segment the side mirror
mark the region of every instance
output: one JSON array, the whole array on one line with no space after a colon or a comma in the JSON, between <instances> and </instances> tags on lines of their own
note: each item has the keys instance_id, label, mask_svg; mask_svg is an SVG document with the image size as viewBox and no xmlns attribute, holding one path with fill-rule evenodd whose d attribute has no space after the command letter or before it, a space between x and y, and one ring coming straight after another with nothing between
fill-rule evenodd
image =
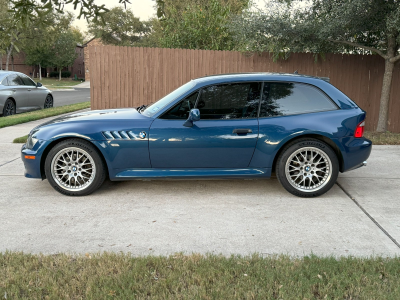
<instances>
[{"instance_id":1,"label":"side mirror","mask_svg":"<svg viewBox=\"0 0 400 300\"><path fill-rule=\"evenodd\" d=\"M191 109L189 115L188 119L187 119L183 125L183 126L187 127L191 127L193 126L193 122L201 120L200 119L200 113L199 109Z\"/></svg>"},{"instance_id":2,"label":"side mirror","mask_svg":"<svg viewBox=\"0 0 400 300\"><path fill-rule=\"evenodd\" d=\"M36 87L42 87L42 84L39 82L37 82Z\"/></svg>"}]
</instances>

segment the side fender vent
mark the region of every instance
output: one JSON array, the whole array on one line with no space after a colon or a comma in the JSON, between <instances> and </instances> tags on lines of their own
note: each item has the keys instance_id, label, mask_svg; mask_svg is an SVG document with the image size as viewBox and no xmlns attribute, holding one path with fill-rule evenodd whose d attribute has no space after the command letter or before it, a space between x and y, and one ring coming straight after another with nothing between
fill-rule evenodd
<instances>
[{"instance_id":1,"label":"side fender vent","mask_svg":"<svg viewBox=\"0 0 400 300\"><path fill-rule=\"evenodd\" d=\"M136 134L135 134L131 131L105 131L103 132L102 132L104 136L107 140L128 140L137 139Z\"/></svg>"}]
</instances>

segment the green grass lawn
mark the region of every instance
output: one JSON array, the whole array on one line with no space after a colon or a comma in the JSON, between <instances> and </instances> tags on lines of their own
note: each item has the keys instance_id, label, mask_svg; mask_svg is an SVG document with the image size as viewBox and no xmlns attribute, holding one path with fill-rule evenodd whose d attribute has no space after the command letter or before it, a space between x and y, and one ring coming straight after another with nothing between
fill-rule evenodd
<instances>
[{"instance_id":1,"label":"green grass lawn","mask_svg":"<svg viewBox=\"0 0 400 300\"><path fill-rule=\"evenodd\" d=\"M14 115L0 118L0 128L6 127L37 120L62 114L71 112L88 108L90 108L90 102L83 102L81 103L74 104L53 108L45 109L24 113Z\"/></svg>"},{"instance_id":2,"label":"green grass lawn","mask_svg":"<svg viewBox=\"0 0 400 300\"><path fill-rule=\"evenodd\" d=\"M62 88L74 86L81 83L81 81L77 81L73 80L70 78L62 78L61 82L57 79L53 78L42 78L42 80L40 80L37 78L33 79L37 82L39 81L40 82L46 87L50 89L56 88Z\"/></svg>"},{"instance_id":3,"label":"green grass lawn","mask_svg":"<svg viewBox=\"0 0 400 300\"><path fill-rule=\"evenodd\" d=\"M77 255L56 254L52 255L36 255L6 252L0 255L0 297L6 295L6 299L400 299L400 258L364 258L344 257L336 259L331 257L323 258L312 256L296 259L283 256L262 258L256 255L249 257L233 257L192 255L187 256L178 254L167 257L133 257L128 254L112 253Z\"/></svg>"},{"instance_id":4,"label":"green grass lawn","mask_svg":"<svg viewBox=\"0 0 400 300\"><path fill-rule=\"evenodd\" d=\"M372 141L374 145L400 145L400 133L395 133L387 132L383 133L373 132L365 132L364 136Z\"/></svg>"}]
</instances>

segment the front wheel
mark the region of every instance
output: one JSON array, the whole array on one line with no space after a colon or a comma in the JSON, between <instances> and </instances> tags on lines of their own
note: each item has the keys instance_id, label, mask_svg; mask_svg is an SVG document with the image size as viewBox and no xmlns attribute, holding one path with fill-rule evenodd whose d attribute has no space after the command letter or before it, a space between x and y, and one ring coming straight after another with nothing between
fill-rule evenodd
<instances>
[{"instance_id":1,"label":"front wheel","mask_svg":"<svg viewBox=\"0 0 400 300\"><path fill-rule=\"evenodd\" d=\"M47 95L46 100L45 98L44 109L45 109L53 107L53 97L51 95Z\"/></svg>"},{"instance_id":2,"label":"front wheel","mask_svg":"<svg viewBox=\"0 0 400 300\"><path fill-rule=\"evenodd\" d=\"M337 180L339 169L339 163L336 155L329 145L321 141L314 139L302 139L293 142L286 146L278 158L276 168L276 174L279 181L286 190L294 195L301 197L317 197L329 191Z\"/></svg>"},{"instance_id":3,"label":"front wheel","mask_svg":"<svg viewBox=\"0 0 400 300\"><path fill-rule=\"evenodd\" d=\"M53 188L64 195L73 196L82 196L90 194L99 188L106 178L106 169L105 164L93 145L91 143L77 139L68 139L59 143L52 148L46 158L45 163L45 171L47 179Z\"/></svg>"}]
</instances>

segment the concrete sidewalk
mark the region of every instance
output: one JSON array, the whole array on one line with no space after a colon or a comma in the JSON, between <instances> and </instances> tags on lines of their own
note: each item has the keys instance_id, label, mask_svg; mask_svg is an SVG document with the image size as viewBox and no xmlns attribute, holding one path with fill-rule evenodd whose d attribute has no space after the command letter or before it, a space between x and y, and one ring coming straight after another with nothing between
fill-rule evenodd
<instances>
[{"instance_id":1,"label":"concrete sidewalk","mask_svg":"<svg viewBox=\"0 0 400 300\"><path fill-rule=\"evenodd\" d=\"M136 255L165 255L177 252L196 253L249 254L256 252L266 255L277 254L304 255L312 253L320 255L344 255L365 256L376 255L391 256L400 255L400 247L396 244L400 239L400 173L400 146L374 146L368 167L363 168L340 175L338 182L329 193L321 197L312 199L297 198L286 192L275 178L268 180L251 180L208 181L202 180L178 181L152 181L106 182L99 191L87 197L73 198L60 195L50 187L47 181L23 178L23 165L19 157L20 146L8 142L18 135L23 135L36 125L27 123L24 128L0 129L0 193L0 251L10 250L37 253L117 251L130 252Z\"/></svg>"},{"instance_id":2,"label":"concrete sidewalk","mask_svg":"<svg viewBox=\"0 0 400 300\"><path fill-rule=\"evenodd\" d=\"M84 82L83 82L77 85L73 86L75 88L90 88L90 81L86 81Z\"/></svg>"}]
</instances>

